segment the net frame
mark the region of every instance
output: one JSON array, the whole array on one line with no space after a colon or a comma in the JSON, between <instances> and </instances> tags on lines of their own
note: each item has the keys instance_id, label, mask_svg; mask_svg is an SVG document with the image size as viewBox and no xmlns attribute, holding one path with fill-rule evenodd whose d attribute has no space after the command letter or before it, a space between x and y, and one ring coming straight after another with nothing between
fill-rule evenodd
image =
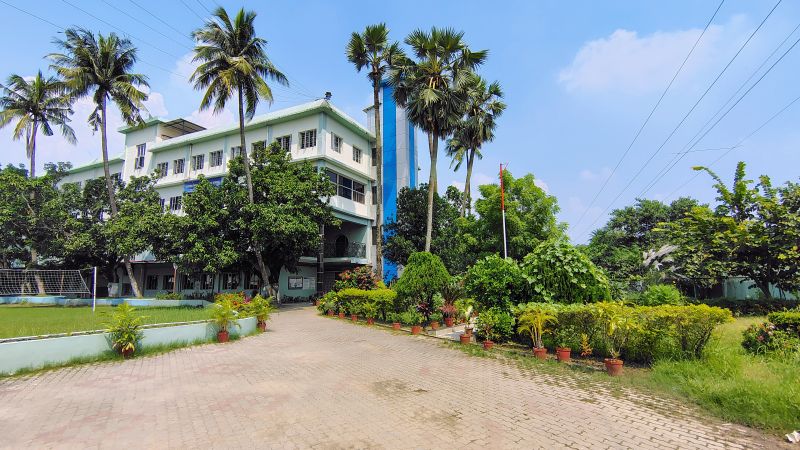
<instances>
[{"instance_id":1,"label":"net frame","mask_svg":"<svg viewBox=\"0 0 800 450\"><path fill-rule=\"evenodd\" d=\"M24 296L60 294L93 294L80 270L29 269L0 269L0 296Z\"/></svg>"}]
</instances>

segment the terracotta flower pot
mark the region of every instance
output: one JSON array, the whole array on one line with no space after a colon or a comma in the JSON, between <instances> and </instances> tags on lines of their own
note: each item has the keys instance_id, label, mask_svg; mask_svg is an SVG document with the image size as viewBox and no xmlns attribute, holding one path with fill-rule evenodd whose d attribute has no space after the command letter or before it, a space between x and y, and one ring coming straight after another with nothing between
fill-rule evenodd
<instances>
[{"instance_id":1,"label":"terracotta flower pot","mask_svg":"<svg viewBox=\"0 0 800 450\"><path fill-rule=\"evenodd\" d=\"M219 343L225 343L229 341L229 332L226 330L222 330L217 333L217 338Z\"/></svg>"},{"instance_id":2,"label":"terracotta flower pot","mask_svg":"<svg viewBox=\"0 0 800 450\"><path fill-rule=\"evenodd\" d=\"M411 334L413 335L417 335L421 333L421 326L419 325L413 325L411 328Z\"/></svg>"},{"instance_id":3,"label":"terracotta flower pot","mask_svg":"<svg viewBox=\"0 0 800 450\"><path fill-rule=\"evenodd\" d=\"M608 375L613 376L618 376L622 374L623 370L623 366L624 362L620 359L606 358L604 361Z\"/></svg>"},{"instance_id":4,"label":"terracotta flower pot","mask_svg":"<svg viewBox=\"0 0 800 450\"><path fill-rule=\"evenodd\" d=\"M338 318L343 319L345 318L345 313L343 312L339 312L338 314Z\"/></svg>"},{"instance_id":5,"label":"terracotta flower pot","mask_svg":"<svg viewBox=\"0 0 800 450\"><path fill-rule=\"evenodd\" d=\"M491 350L494 344L494 342L490 340L487 340L483 341L483 348L486 350Z\"/></svg>"},{"instance_id":6,"label":"terracotta flower pot","mask_svg":"<svg viewBox=\"0 0 800 450\"><path fill-rule=\"evenodd\" d=\"M328 316L334 316L334 312L332 310L328 310L327 313Z\"/></svg>"},{"instance_id":7,"label":"terracotta flower pot","mask_svg":"<svg viewBox=\"0 0 800 450\"><path fill-rule=\"evenodd\" d=\"M432 321L430 324L432 330L438 330L439 328L439 322L437 321Z\"/></svg>"},{"instance_id":8,"label":"terracotta flower pot","mask_svg":"<svg viewBox=\"0 0 800 450\"><path fill-rule=\"evenodd\" d=\"M547 349L543 347L544 348L534 348L533 350L535 357L542 360L546 360L547 358Z\"/></svg>"},{"instance_id":9,"label":"terracotta flower pot","mask_svg":"<svg viewBox=\"0 0 800 450\"><path fill-rule=\"evenodd\" d=\"M367 324L370 325L374 325L374 318L367 318Z\"/></svg>"},{"instance_id":10,"label":"terracotta flower pot","mask_svg":"<svg viewBox=\"0 0 800 450\"><path fill-rule=\"evenodd\" d=\"M400 330L401 328L401 324L397 322L393 322L392 325L392 329L395 330Z\"/></svg>"},{"instance_id":11,"label":"terracotta flower pot","mask_svg":"<svg viewBox=\"0 0 800 450\"><path fill-rule=\"evenodd\" d=\"M318 306L319 304L319 300L314 300L313 304L314 306Z\"/></svg>"},{"instance_id":12,"label":"terracotta flower pot","mask_svg":"<svg viewBox=\"0 0 800 450\"><path fill-rule=\"evenodd\" d=\"M135 349L134 348L130 348L128 349L124 349L120 351L120 353L123 358L124 359L128 359L132 357L134 353Z\"/></svg>"},{"instance_id":13,"label":"terracotta flower pot","mask_svg":"<svg viewBox=\"0 0 800 450\"><path fill-rule=\"evenodd\" d=\"M468 336L472 336L473 330L473 329L469 327L465 327L465 329L464 334Z\"/></svg>"},{"instance_id":14,"label":"terracotta flower pot","mask_svg":"<svg viewBox=\"0 0 800 450\"><path fill-rule=\"evenodd\" d=\"M354 314L351 314L350 319L351 317L351 321L356 322L357 322L358 318L358 315Z\"/></svg>"},{"instance_id":15,"label":"terracotta flower pot","mask_svg":"<svg viewBox=\"0 0 800 450\"><path fill-rule=\"evenodd\" d=\"M267 325L265 321L258 321L257 324L258 329L263 332L266 331L266 327Z\"/></svg>"},{"instance_id":16,"label":"terracotta flower pot","mask_svg":"<svg viewBox=\"0 0 800 450\"><path fill-rule=\"evenodd\" d=\"M568 348L557 347L556 352L557 360L560 362L566 362L570 361L571 357L571 348L566 347Z\"/></svg>"},{"instance_id":17,"label":"terracotta flower pot","mask_svg":"<svg viewBox=\"0 0 800 450\"><path fill-rule=\"evenodd\" d=\"M460 336L460 340L461 344L469 344L471 341L471 336L466 334L461 334Z\"/></svg>"},{"instance_id":18,"label":"terracotta flower pot","mask_svg":"<svg viewBox=\"0 0 800 450\"><path fill-rule=\"evenodd\" d=\"M446 328L447 327L453 327L454 325L454 319L451 317L446 317L444 320Z\"/></svg>"}]
</instances>

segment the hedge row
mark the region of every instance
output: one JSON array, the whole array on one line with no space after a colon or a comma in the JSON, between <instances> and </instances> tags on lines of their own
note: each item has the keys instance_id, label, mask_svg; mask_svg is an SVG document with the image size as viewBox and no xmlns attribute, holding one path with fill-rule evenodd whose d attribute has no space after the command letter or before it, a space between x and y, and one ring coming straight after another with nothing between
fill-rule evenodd
<instances>
[{"instance_id":1,"label":"hedge row","mask_svg":"<svg viewBox=\"0 0 800 450\"><path fill-rule=\"evenodd\" d=\"M376 316L385 321L388 315L396 311L395 301L397 297L396 292L391 289L385 288L366 290L354 288L346 288L337 292L331 291L324 295L319 301L318 307L319 311L324 312L331 310L335 313L342 312L346 314L363 314L365 305L374 305Z\"/></svg>"}]
</instances>

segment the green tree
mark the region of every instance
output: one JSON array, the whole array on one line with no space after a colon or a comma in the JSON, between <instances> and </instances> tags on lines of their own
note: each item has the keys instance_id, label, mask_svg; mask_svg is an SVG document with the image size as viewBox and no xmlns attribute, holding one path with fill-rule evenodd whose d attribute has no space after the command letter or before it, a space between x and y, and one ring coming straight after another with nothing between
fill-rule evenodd
<instances>
[{"instance_id":1,"label":"green tree","mask_svg":"<svg viewBox=\"0 0 800 450\"><path fill-rule=\"evenodd\" d=\"M564 239L551 239L540 243L524 258L521 267L524 276L527 280L532 301L541 302L576 303L582 303L611 300L611 293L609 283L603 271L595 266L587 256Z\"/></svg>"},{"instance_id":2,"label":"green tree","mask_svg":"<svg viewBox=\"0 0 800 450\"><path fill-rule=\"evenodd\" d=\"M107 109L109 99L117 106L125 123L132 125L143 123L140 112L144 107L143 102L147 99L147 95L137 87L148 87L146 76L131 72L137 59L137 50L128 38L121 38L112 33L107 36L100 34L96 37L92 32L82 28L72 28L65 30L63 39L56 39L55 43L65 52L49 54L53 67L64 80L72 97L76 99L86 96L91 96L95 104L95 109L87 120L95 131L100 130L103 165L111 217L117 214L118 208L115 196L115 187L111 177L108 160L107 129ZM141 298L141 291L135 278L130 261L130 255L123 255L124 264L135 295Z\"/></svg>"},{"instance_id":3,"label":"green tree","mask_svg":"<svg viewBox=\"0 0 800 450\"><path fill-rule=\"evenodd\" d=\"M58 127L62 135L69 143L74 144L76 140L74 132L68 124L72 113L72 99L68 94L65 84L60 80L54 77L45 78L40 70L35 77L30 81L18 75L11 75L5 85L0 84L3 93L0 97L0 129L17 120L12 136L15 141L25 137L26 154L30 162L30 177L34 179L36 166L35 158L36 150L36 137L40 129L46 137L54 134L53 127Z\"/></svg>"},{"instance_id":4,"label":"green tree","mask_svg":"<svg viewBox=\"0 0 800 450\"><path fill-rule=\"evenodd\" d=\"M535 246L543 241L562 236L566 225L557 222L556 218L559 208L555 197L546 193L536 185L535 177L531 174L515 179L510 172L504 171L507 240L509 257L519 260L532 251ZM480 198L476 202L475 207L479 217L475 224L474 233L484 254L503 254L501 196L499 184L479 185Z\"/></svg>"},{"instance_id":5,"label":"green tree","mask_svg":"<svg viewBox=\"0 0 800 450\"><path fill-rule=\"evenodd\" d=\"M470 75L486 58L487 51L471 51L463 40L463 33L449 28L442 29L433 27L429 32L418 29L409 34L405 40L417 60L406 58L398 59L391 72L390 81L395 88L394 95L397 102L406 108L409 120L428 134L430 161L429 191L428 195L425 251L430 251L433 231L434 194L437 190L437 164L439 140L449 136L454 130L463 115L468 96L465 88Z\"/></svg>"},{"instance_id":6,"label":"green tree","mask_svg":"<svg viewBox=\"0 0 800 450\"><path fill-rule=\"evenodd\" d=\"M507 107L502 101L503 93L497 80L487 86L486 80L477 75L472 75L467 88L468 98L465 115L459 123L453 133L453 137L447 141L447 155L454 160L451 165L456 172L466 159L466 173L461 216L464 217L466 212L471 212L471 177L475 158L482 159L482 145L493 140L497 119Z\"/></svg>"},{"instance_id":7,"label":"green tree","mask_svg":"<svg viewBox=\"0 0 800 450\"><path fill-rule=\"evenodd\" d=\"M380 100L379 96L381 84L393 62L404 56L397 42L390 42L388 36L389 30L383 22L375 25L368 25L362 33L353 32L347 45L346 52L347 59L355 66L358 72L365 68L373 90L373 107L376 142L376 177L377 185L376 218L377 236L383 236L383 173L382 169L383 161L382 128L380 110ZM381 277L383 272L382 263L382 239L379 238L376 243L376 266L375 270Z\"/></svg>"},{"instance_id":8,"label":"green tree","mask_svg":"<svg viewBox=\"0 0 800 450\"><path fill-rule=\"evenodd\" d=\"M502 258L495 253L477 261L468 270L465 277L465 290L468 296L472 297L480 307L482 311L496 306L507 313L515 303L527 301L527 286L523 275L517 262L510 258Z\"/></svg>"},{"instance_id":9,"label":"green tree","mask_svg":"<svg viewBox=\"0 0 800 450\"><path fill-rule=\"evenodd\" d=\"M424 305L423 310L430 311L433 304L433 298L438 293L450 282L450 275L439 257L428 252L417 252L410 256L401 276L394 287L398 295L399 311L403 311L414 305Z\"/></svg>"},{"instance_id":10,"label":"green tree","mask_svg":"<svg viewBox=\"0 0 800 450\"><path fill-rule=\"evenodd\" d=\"M220 7L215 10L213 20L209 20L200 28L193 32L193 36L197 43L193 60L200 63L191 77L196 89L205 91L200 107L202 111L214 105L214 113L221 112L234 94L238 102L239 135L243 161L242 167L246 181L247 197L251 205L255 203L252 177L248 151L245 140L244 127L245 119L251 120L255 114L259 101L264 100L271 103L273 98L271 88L264 79L267 78L286 86L289 84L286 76L273 65L265 51L267 41L256 35L254 24L256 12L240 9L232 22L225 8ZM268 272L257 246L255 252L260 272L264 281L268 278ZM255 246L261 245L262 242L256 241Z\"/></svg>"}]
</instances>

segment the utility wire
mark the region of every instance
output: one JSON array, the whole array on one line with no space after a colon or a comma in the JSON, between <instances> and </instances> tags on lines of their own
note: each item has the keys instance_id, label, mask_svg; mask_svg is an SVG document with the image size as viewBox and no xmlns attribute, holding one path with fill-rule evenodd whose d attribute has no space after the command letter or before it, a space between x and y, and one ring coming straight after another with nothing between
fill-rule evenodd
<instances>
[{"instance_id":1,"label":"utility wire","mask_svg":"<svg viewBox=\"0 0 800 450\"><path fill-rule=\"evenodd\" d=\"M609 175L594 196L589 205L584 211L575 225L576 228L582 221L591 207L592 207L620 166L641 134L643 130L650 120L686 64L716 16L726 0L722 0L719 4L679 67L642 124L637 131L629 145L619 159Z\"/></svg>"},{"instance_id":2,"label":"utility wire","mask_svg":"<svg viewBox=\"0 0 800 450\"><path fill-rule=\"evenodd\" d=\"M180 0L180 3L184 5L185 8L191 12L203 22L205 22L206 18L203 17L199 14L192 8L183 0Z\"/></svg>"},{"instance_id":3,"label":"utility wire","mask_svg":"<svg viewBox=\"0 0 800 450\"><path fill-rule=\"evenodd\" d=\"M137 22L167 39L173 42L177 45L185 49L192 50L194 49L191 46L178 42L175 38L171 37L159 30L140 19L139 19L130 13L121 9L108 0L102 0L105 4Z\"/></svg>"},{"instance_id":4,"label":"utility wire","mask_svg":"<svg viewBox=\"0 0 800 450\"><path fill-rule=\"evenodd\" d=\"M133 4L141 10L145 11L146 13L159 21L175 32L182 37L186 38L191 40L188 34L181 31L176 28L169 23L165 21L159 16L154 14L134 0L128 0Z\"/></svg>"}]
</instances>

